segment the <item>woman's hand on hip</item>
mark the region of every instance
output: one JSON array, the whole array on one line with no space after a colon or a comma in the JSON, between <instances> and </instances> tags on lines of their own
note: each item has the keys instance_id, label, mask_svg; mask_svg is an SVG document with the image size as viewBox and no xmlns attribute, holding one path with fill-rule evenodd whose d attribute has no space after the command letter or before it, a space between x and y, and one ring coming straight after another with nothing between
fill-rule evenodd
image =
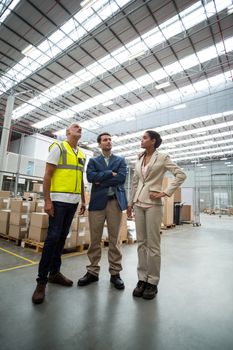
<instances>
[{"instance_id":1,"label":"woman's hand on hip","mask_svg":"<svg viewBox=\"0 0 233 350\"><path fill-rule=\"evenodd\" d=\"M167 195L163 192L150 192L149 197L151 200L156 200L166 196Z\"/></svg>"},{"instance_id":2,"label":"woman's hand on hip","mask_svg":"<svg viewBox=\"0 0 233 350\"><path fill-rule=\"evenodd\" d=\"M133 207L132 206L128 206L127 211L127 216L128 218L132 218Z\"/></svg>"}]
</instances>

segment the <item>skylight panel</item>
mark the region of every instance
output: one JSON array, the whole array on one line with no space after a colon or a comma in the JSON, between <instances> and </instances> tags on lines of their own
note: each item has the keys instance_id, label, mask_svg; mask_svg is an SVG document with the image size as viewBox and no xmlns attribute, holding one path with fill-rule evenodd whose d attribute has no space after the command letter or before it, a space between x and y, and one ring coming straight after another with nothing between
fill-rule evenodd
<instances>
[{"instance_id":1,"label":"skylight panel","mask_svg":"<svg viewBox=\"0 0 233 350\"><path fill-rule=\"evenodd\" d=\"M166 21L165 24L160 25L160 28L163 33L163 34L166 38L167 39L171 38L171 37L176 35L185 30L182 23L179 19L178 15L173 17L172 17L171 21Z\"/></svg>"},{"instance_id":2,"label":"skylight panel","mask_svg":"<svg viewBox=\"0 0 233 350\"><path fill-rule=\"evenodd\" d=\"M229 38L224 40L225 47L227 52L233 51L233 38L231 37Z\"/></svg>"},{"instance_id":3,"label":"skylight panel","mask_svg":"<svg viewBox=\"0 0 233 350\"><path fill-rule=\"evenodd\" d=\"M125 84L125 89L126 87L129 91L133 91L143 86L136 80L133 80Z\"/></svg>"},{"instance_id":4,"label":"skylight panel","mask_svg":"<svg viewBox=\"0 0 233 350\"><path fill-rule=\"evenodd\" d=\"M215 0L215 4L218 12L219 12L231 5L232 5L232 1L230 0Z\"/></svg>"},{"instance_id":5,"label":"skylight panel","mask_svg":"<svg viewBox=\"0 0 233 350\"><path fill-rule=\"evenodd\" d=\"M213 46L211 46L196 53L201 62L207 61L217 56L216 48L213 44Z\"/></svg>"},{"instance_id":6,"label":"skylight panel","mask_svg":"<svg viewBox=\"0 0 233 350\"><path fill-rule=\"evenodd\" d=\"M116 3L112 2L111 5L112 6L105 7L98 11L98 14L103 21L108 17L112 15L115 11L117 11L119 7L118 7Z\"/></svg>"},{"instance_id":7,"label":"skylight panel","mask_svg":"<svg viewBox=\"0 0 233 350\"><path fill-rule=\"evenodd\" d=\"M58 121L59 119L60 118L56 116L52 116L50 117L45 119L32 125L32 127L39 129L41 129L49 125Z\"/></svg>"},{"instance_id":8,"label":"skylight panel","mask_svg":"<svg viewBox=\"0 0 233 350\"><path fill-rule=\"evenodd\" d=\"M100 60L100 64L107 70L109 70L116 66L117 66L117 64L116 60L109 55L103 59Z\"/></svg>"},{"instance_id":9,"label":"skylight panel","mask_svg":"<svg viewBox=\"0 0 233 350\"><path fill-rule=\"evenodd\" d=\"M181 15L182 20L186 30L189 29L194 26L201 22L206 20L207 19L206 15L202 6L198 9L197 9L191 13L188 14L184 16Z\"/></svg>"},{"instance_id":10,"label":"skylight panel","mask_svg":"<svg viewBox=\"0 0 233 350\"><path fill-rule=\"evenodd\" d=\"M65 23L65 24L60 27L61 31L67 35L69 35L71 32L75 30L76 31L75 19L74 21L75 15L74 17L74 18L73 18L72 18Z\"/></svg>"},{"instance_id":11,"label":"skylight panel","mask_svg":"<svg viewBox=\"0 0 233 350\"><path fill-rule=\"evenodd\" d=\"M136 79L139 84L143 86L146 86L154 82L154 78L153 80L152 78L149 74L145 74L147 75L144 75Z\"/></svg>"},{"instance_id":12,"label":"skylight panel","mask_svg":"<svg viewBox=\"0 0 233 350\"><path fill-rule=\"evenodd\" d=\"M119 49L113 52L112 55L119 64L121 64L127 61L128 59L129 54L125 47L126 46L124 46Z\"/></svg>"},{"instance_id":13,"label":"skylight panel","mask_svg":"<svg viewBox=\"0 0 233 350\"><path fill-rule=\"evenodd\" d=\"M3 23L10 14L11 12L16 6L20 1L21 0L13 0L0 17L0 26L2 22ZM2 5L3 7L4 5L4 0Z\"/></svg>"},{"instance_id":14,"label":"skylight panel","mask_svg":"<svg viewBox=\"0 0 233 350\"><path fill-rule=\"evenodd\" d=\"M209 78L208 79L210 86L214 87L214 86L225 83L226 80L224 75L222 74Z\"/></svg>"},{"instance_id":15,"label":"skylight panel","mask_svg":"<svg viewBox=\"0 0 233 350\"><path fill-rule=\"evenodd\" d=\"M173 75L179 72L183 71L183 69L178 60L177 62L175 62L164 67L165 71L170 75Z\"/></svg>"},{"instance_id":16,"label":"skylight panel","mask_svg":"<svg viewBox=\"0 0 233 350\"><path fill-rule=\"evenodd\" d=\"M67 36L64 36L63 39L62 39L56 44L58 47L59 48L62 50L64 50L64 48L70 46L74 41Z\"/></svg>"},{"instance_id":17,"label":"skylight panel","mask_svg":"<svg viewBox=\"0 0 233 350\"><path fill-rule=\"evenodd\" d=\"M119 96L118 89L113 89L112 91L112 89L102 94L105 96L106 100L110 100L115 98ZM120 88L124 87L122 86L118 87ZM128 93L128 90L127 91Z\"/></svg>"},{"instance_id":18,"label":"skylight panel","mask_svg":"<svg viewBox=\"0 0 233 350\"><path fill-rule=\"evenodd\" d=\"M205 90L209 88L209 84L207 80L205 79L206 80L202 80L193 84L194 87L196 91L200 91Z\"/></svg>"},{"instance_id":19,"label":"skylight panel","mask_svg":"<svg viewBox=\"0 0 233 350\"><path fill-rule=\"evenodd\" d=\"M143 35L142 34L142 39L146 44L149 48L152 48L161 43L164 42L164 38L161 32L158 28L156 28L154 29Z\"/></svg>"},{"instance_id":20,"label":"skylight panel","mask_svg":"<svg viewBox=\"0 0 233 350\"><path fill-rule=\"evenodd\" d=\"M158 69L150 73L150 74L155 81L158 81L168 77L168 75L163 68L159 68L161 69Z\"/></svg>"},{"instance_id":21,"label":"skylight panel","mask_svg":"<svg viewBox=\"0 0 233 350\"><path fill-rule=\"evenodd\" d=\"M95 63L88 67L87 68L88 71L95 76L98 76L106 72L106 69L103 67L97 62L95 62Z\"/></svg>"},{"instance_id":22,"label":"skylight panel","mask_svg":"<svg viewBox=\"0 0 233 350\"><path fill-rule=\"evenodd\" d=\"M194 66L199 64L199 61L196 55L197 54L194 54L187 56L183 58L179 61L183 68L186 69L190 69L188 68L194 67Z\"/></svg>"}]
</instances>

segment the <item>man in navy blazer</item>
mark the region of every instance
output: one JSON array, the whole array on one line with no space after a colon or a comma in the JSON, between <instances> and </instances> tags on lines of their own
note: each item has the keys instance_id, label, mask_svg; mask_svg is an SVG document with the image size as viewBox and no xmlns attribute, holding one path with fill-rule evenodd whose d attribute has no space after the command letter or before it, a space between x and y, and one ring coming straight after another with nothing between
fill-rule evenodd
<instances>
[{"instance_id":1,"label":"man in navy blazer","mask_svg":"<svg viewBox=\"0 0 233 350\"><path fill-rule=\"evenodd\" d=\"M109 260L109 271L111 276L110 281L117 289L124 289L124 283L120 276L122 255L120 250L119 233L122 215L122 211L127 210L127 200L124 185L127 171L127 167L124 158L115 155L111 153L112 145L111 134L104 132L97 137L97 141L102 152L100 156L90 159L87 168L87 179L92 185L91 195L89 207L89 218L91 242L87 253L91 264L87 266L87 272L78 282L78 286L84 286L96 281L98 281L100 268L99 263L101 256L101 241L105 219L107 223L109 243L108 262Z\"/></svg>"}]
</instances>

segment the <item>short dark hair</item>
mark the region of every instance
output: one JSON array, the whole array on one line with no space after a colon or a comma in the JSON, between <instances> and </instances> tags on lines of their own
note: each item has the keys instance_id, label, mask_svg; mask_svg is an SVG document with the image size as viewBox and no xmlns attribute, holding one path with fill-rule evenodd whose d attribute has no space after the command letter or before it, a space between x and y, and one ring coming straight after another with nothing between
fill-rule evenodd
<instances>
[{"instance_id":1,"label":"short dark hair","mask_svg":"<svg viewBox=\"0 0 233 350\"><path fill-rule=\"evenodd\" d=\"M104 132L100 134L99 134L97 138L97 143L100 144L101 142L101 138L104 134L105 135L112 137L111 136L108 132Z\"/></svg>"},{"instance_id":2,"label":"short dark hair","mask_svg":"<svg viewBox=\"0 0 233 350\"><path fill-rule=\"evenodd\" d=\"M151 130L147 130L146 132L152 140L155 139L156 141L154 147L156 149L161 145L162 141L162 139L159 133L155 131Z\"/></svg>"}]
</instances>

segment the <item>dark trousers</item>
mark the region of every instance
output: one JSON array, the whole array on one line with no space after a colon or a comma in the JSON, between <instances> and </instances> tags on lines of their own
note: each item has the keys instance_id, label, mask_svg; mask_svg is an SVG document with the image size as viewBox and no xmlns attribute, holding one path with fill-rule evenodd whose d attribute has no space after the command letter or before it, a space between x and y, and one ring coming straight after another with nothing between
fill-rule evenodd
<instances>
[{"instance_id":1,"label":"dark trousers","mask_svg":"<svg viewBox=\"0 0 233 350\"><path fill-rule=\"evenodd\" d=\"M37 281L43 281L47 282L48 278L49 271L51 274L56 273L60 271L61 261L61 257L65 243L66 238L69 232L70 227L75 213L77 209L78 204L74 204L54 201L53 203L54 209L54 216L49 218L49 224L46 241L45 240L41 258L39 265L38 277Z\"/></svg>"}]
</instances>

